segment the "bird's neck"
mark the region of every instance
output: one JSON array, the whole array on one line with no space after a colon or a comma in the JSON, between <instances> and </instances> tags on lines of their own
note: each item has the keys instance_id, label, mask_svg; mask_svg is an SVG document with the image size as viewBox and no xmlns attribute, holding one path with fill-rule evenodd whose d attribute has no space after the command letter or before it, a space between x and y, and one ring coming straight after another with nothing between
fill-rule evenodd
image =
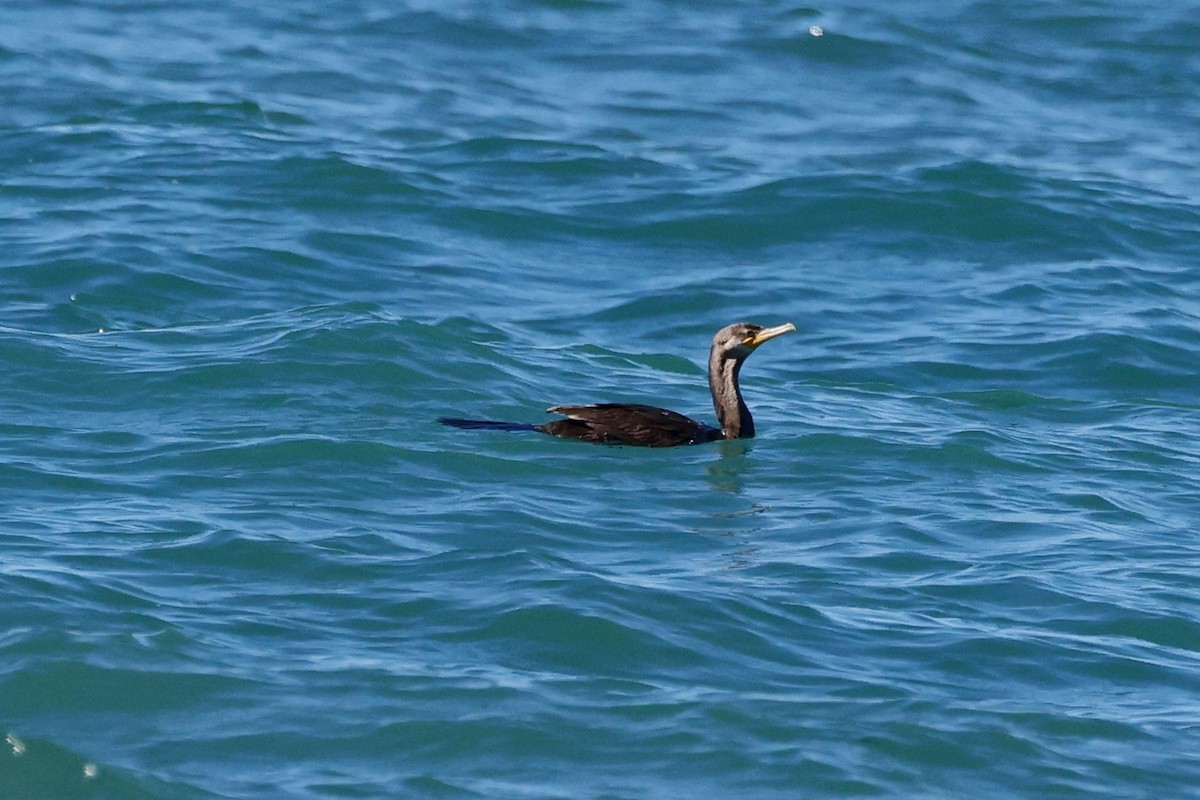
<instances>
[{"instance_id":1,"label":"bird's neck","mask_svg":"<svg viewBox=\"0 0 1200 800\"><path fill-rule=\"evenodd\" d=\"M738 379L742 361L736 358L724 357L714 349L710 356L709 379L717 419L725 439L750 438L755 435L753 419L741 395Z\"/></svg>"}]
</instances>

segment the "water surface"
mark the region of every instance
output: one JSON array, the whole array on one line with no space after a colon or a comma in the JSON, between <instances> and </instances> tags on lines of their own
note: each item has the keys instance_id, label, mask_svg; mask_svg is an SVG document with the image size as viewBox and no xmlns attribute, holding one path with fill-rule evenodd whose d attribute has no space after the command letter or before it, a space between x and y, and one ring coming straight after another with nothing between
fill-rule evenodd
<instances>
[{"instance_id":1,"label":"water surface","mask_svg":"<svg viewBox=\"0 0 1200 800\"><path fill-rule=\"evenodd\" d=\"M591 2L218 4L83 1L10 3L0 35L0 270L0 601L0 796L15 798L179 798L1180 797L1199 783L1200 669L1199 408L1200 230L1194 133L1200 125L1200 5L1143 8L1109 1L1068 9L980 1L814 6ZM450 430L433 421L442 414L540 423L551 403L635 400L711 419L703 368L712 332L737 319L799 327L753 356L742 376L758 439L665 451L593 447L539 436Z\"/></svg>"}]
</instances>

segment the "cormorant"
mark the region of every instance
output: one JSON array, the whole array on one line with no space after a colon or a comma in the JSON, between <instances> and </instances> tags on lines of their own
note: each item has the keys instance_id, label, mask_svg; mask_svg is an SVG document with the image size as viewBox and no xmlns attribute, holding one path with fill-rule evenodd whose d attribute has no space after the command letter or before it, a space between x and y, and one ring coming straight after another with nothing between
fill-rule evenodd
<instances>
[{"instance_id":1,"label":"cormorant","mask_svg":"<svg viewBox=\"0 0 1200 800\"><path fill-rule=\"evenodd\" d=\"M702 443L723 439L751 438L756 435L753 420L740 392L739 373L744 360L762 343L796 329L792 322L769 328L750 323L735 323L719 330L713 338L709 360L709 382L719 427L714 427L669 410L645 405L609 403L590 405L566 405L550 407L547 411L564 415L565 419L556 420L538 425L495 421L439 418L438 422L458 428L517 431L532 430L560 437L605 444L663 447Z\"/></svg>"}]
</instances>

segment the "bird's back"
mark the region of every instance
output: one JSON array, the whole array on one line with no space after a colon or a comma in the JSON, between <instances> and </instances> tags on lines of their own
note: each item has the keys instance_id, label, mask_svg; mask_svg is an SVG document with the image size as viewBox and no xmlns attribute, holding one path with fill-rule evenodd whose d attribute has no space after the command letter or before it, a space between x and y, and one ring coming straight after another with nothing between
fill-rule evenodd
<instances>
[{"instance_id":1,"label":"bird's back","mask_svg":"<svg viewBox=\"0 0 1200 800\"><path fill-rule=\"evenodd\" d=\"M723 437L720 430L669 410L646 405L606 403L593 405L571 405L550 407L550 412L563 414L567 419L553 421L539 426L540 430L552 435L595 443L666 447L712 441Z\"/></svg>"}]
</instances>

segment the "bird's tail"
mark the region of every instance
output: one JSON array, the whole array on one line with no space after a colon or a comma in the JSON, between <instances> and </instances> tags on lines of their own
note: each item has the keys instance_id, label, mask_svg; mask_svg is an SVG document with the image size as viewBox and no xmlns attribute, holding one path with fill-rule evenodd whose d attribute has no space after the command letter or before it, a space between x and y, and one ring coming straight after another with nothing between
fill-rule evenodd
<instances>
[{"instance_id":1,"label":"bird's tail","mask_svg":"<svg viewBox=\"0 0 1200 800\"><path fill-rule=\"evenodd\" d=\"M508 422L489 420L476 420L441 417L437 421L445 425L462 429L473 430L527 431L537 431L538 427L532 424Z\"/></svg>"}]
</instances>

